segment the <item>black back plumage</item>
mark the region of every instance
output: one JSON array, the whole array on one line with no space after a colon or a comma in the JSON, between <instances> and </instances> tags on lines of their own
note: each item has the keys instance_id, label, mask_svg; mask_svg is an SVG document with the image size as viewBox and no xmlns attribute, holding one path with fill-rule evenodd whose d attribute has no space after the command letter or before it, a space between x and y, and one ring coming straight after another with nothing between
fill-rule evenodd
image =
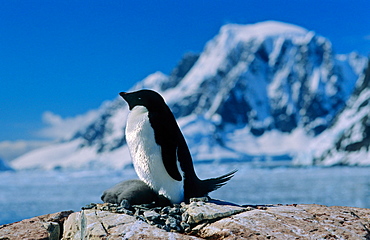
<instances>
[{"instance_id":1,"label":"black back plumage","mask_svg":"<svg viewBox=\"0 0 370 240\"><path fill-rule=\"evenodd\" d=\"M189 149L173 114L161 96L153 90L141 90L135 92L127 93L121 92L120 95L128 102L131 111L136 106L145 106L148 110L148 115L150 123L154 131L155 139L156 143L161 146L162 159L167 172L174 179L178 181L183 180L177 166L177 160L178 160L182 171L184 172L184 191L185 199L187 200L193 197L202 197L224 185L227 181L231 179L236 171L231 172L220 177L203 180L200 180L196 175Z\"/></svg>"}]
</instances>

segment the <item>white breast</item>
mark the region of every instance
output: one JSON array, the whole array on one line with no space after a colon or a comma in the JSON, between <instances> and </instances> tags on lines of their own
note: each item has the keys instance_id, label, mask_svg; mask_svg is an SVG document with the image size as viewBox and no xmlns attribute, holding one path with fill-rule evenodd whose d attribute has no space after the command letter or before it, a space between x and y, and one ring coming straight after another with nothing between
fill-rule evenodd
<instances>
[{"instance_id":1,"label":"white breast","mask_svg":"<svg viewBox=\"0 0 370 240\"><path fill-rule=\"evenodd\" d=\"M183 181L176 181L167 173L162 160L161 147L155 143L154 131L150 124L148 116L148 110L142 106L135 106L130 113L128 117L126 129L126 138L135 170L141 180L145 182L157 192L165 196L170 199L172 203L180 203L184 199ZM179 167L182 177L183 173Z\"/></svg>"}]
</instances>

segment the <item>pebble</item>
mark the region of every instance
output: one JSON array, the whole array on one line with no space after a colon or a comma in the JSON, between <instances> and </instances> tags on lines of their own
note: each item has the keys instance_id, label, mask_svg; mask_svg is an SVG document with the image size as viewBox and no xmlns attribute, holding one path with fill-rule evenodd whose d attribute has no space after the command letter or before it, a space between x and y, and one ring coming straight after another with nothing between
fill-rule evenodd
<instances>
[{"instance_id":1,"label":"pebble","mask_svg":"<svg viewBox=\"0 0 370 240\"><path fill-rule=\"evenodd\" d=\"M120 205L116 204L106 203L101 204L91 203L81 209L95 209L104 211L108 211L116 213L122 213L134 216L139 220L146 222L161 229L163 229L169 232L174 231L172 232L188 233L194 230L197 230L196 226L197 224L192 223L186 210L189 208L206 204L209 200L209 198L206 197L202 198L194 198L190 199L190 204L180 203L182 204L173 204L173 206L158 207L152 204L148 204L136 205L131 206L127 201L123 200ZM207 224L207 220L205 220L201 223Z\"/></svg>"},{"instance_id":2,"label":"pebble","mask_svg":"<svg viewBox=\"0 0 370 240\"><path fill-rule=\"evenodd\" d=\"M167 225L172 229L176 229L176 228L180 223L180 221L173 217L169 216L166 220L165 224Z\"/></svg>"},{"instance_id":3,"label":"pebble","mask_svg":"<svg viewBox=\"0 0 370 240\"><path fill-rule=\"evenodd\" d=\"M152 210L148 211L145 211L143 214L146 219L150 221L153 221L159 219L161 215L158 213Z\"/></svg>"},{"instance_id":4,"label":"pebble","mask_svg":"<svg viewBox=\"0 0 370 240\"><path fill-rule=\"evenodd\" d=\"M127 199L123 199L120 204L120 206L126 209L130 209L131 207L131 205Z\"/></svg>"}]
</instances>

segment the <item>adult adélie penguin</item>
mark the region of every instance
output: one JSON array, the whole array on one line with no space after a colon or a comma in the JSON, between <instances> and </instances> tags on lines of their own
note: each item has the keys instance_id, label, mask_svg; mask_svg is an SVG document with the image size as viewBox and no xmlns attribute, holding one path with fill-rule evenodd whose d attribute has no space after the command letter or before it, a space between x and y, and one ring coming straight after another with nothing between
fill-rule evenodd
<instances>
[{"instance_id":1,"label":"adult ad\u00e9lie penguin","mask_svg":"<svg viewBox=\"0 0 370 240\"><path fill-rule=\"evenodd\" d=\"M191 155L183 135L177 123L173 114L160 94L151 90L140 90L133 92L121 92L120 95L128 104L131 111L128 116L126 128L126 139L133 162L134 167L140 179L151 187L155 192L166 197L173 203L179 203L183 201L187 201L193 197L202 197L224 185L227 181L231 179L236 171L233 171L220 177L203 180L200 180L195 173Z\"/></svg>"}]
</instances>

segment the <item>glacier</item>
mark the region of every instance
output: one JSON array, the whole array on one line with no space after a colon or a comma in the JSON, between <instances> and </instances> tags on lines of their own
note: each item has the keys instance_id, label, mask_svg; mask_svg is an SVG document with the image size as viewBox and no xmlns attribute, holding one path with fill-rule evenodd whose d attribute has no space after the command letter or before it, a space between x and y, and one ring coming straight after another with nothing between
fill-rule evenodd
<instances>
[{"instance_id":1,"label":"glacier","mask_svg":"<svg viewBox=\"0 0 370 240\"><path fill-rule=\"evenodd\" d=\"M345 114L350 115L355 123L356 110L346 112L347 107L356 103L354 92L367 92L368 86L361 88L368 59L355 53L344 55L335 54L331 42L327 39L301 27L290 24L272 21L246 25L230 24L222 26L219 33L206 44L202 54L187 53L169 75L159 72L155 72L136 84L129 91L145 88L160 92L173 112L185 136L194 160L200 162L214 162L231 161L269 163L282 159L296 165L318 165L351 164L352 158L343 159L339 150L336 158L325 160L328 152L337 144L339 133L345 131L334 126L345 119ZM34 150L12 161L12 166L16 169L121 169L130 165L131 161L124 136L128 108L119 97L105 103L98 109L97 114L69 137L47 147ZM355 160L356 164L370 165L370 160L363 157L363 161ZM352 127L353 131L361 131L362 127ZM365 93L360 99L369 97ZM117 89L117 93L127 89ZM360 149L368 154L368 149ZM364 119L366 127L369 121ZM359 134L351 136L352 140Z\"/></svg>"}]
</instances>

